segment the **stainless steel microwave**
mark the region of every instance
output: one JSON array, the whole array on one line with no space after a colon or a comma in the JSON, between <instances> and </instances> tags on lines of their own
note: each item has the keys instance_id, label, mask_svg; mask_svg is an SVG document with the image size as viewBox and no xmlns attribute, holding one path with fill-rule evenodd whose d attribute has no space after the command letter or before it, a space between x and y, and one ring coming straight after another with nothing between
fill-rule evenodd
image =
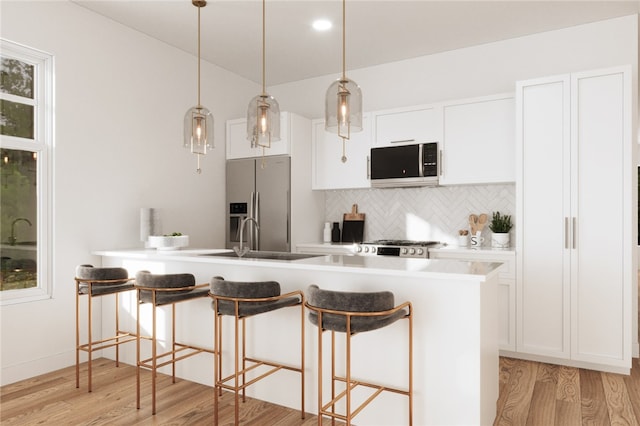
<instances>
[{"instance_id":1,"label":"stainless steel microwave","mask_svg":"<svg viewBox=\"0 0 640 426\"><path fill-rule=\"evenodd\" d=\"M439 153L437 141L428 143L372 148L370 160L370 173L371 185L378 188L391 187L432 186L438 185L439 171Z\"/></svg>"}]
</instances>

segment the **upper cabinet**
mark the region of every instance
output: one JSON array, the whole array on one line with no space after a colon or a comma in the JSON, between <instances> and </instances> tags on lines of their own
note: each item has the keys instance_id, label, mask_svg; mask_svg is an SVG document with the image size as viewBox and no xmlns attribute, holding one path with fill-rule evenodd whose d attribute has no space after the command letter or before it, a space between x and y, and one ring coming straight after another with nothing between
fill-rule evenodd
<instances>
[{"instance_id":1,"label":"upper cabinet","mask_svg":"<svg viewBox=\"0 0 640 426\"><path fill-rule=\"evenodd\" d=\"M396 144L406 144L432 142L440 140L441 134L441 108L436 105L424 106L373 112L374 130L374 147L390 146Z\"/></svg>"},{"instance_id":2,"label":"upper cabinet","mask_svg":"<svg viewBox=\"0 0 640 426\"><path fill-rule=\"evenodd\" d=\"M442 105L441 171L440 185L497 183L514 182L516 175L515 140L515 101L513 93L486 97L447 102Z\"/></svg>"},{"instance_id":3,"label":"upper cabinet","mask_svg":"<svg viewBox=\"0 0 640 426\"><path fill-rule=\"evenodd\" d=\"M240 119L228 120L226 123L226 159L234 159L256 157L263 155L263 149L260 147L252 148L250 142L247 138L247 125L245 117ZM266 156L287 154L291 154L291 142L289 137L290 117L288 112L282 112L280 116L280 127L281 139L278 141L272 141L270 148L264 149L264 155Z\"/></svg>"},{"instance_id":4,"label":"upper cabinet","mask_svg":"<svg viewBox=\"0 0 640 426\"><path fill-rule=\"evenodd\" d=\"M363 114L363 131L356 133L352 133L350 139L344 143L346 162L341 161L343 154L342 148L343 140L335 134L325 131L325 123L323 119L312 120L312 189L328 189L367 188L371 186L368 174L368 165L371 143L370 118L369 114Z\"/></svg>"}]
</instances>

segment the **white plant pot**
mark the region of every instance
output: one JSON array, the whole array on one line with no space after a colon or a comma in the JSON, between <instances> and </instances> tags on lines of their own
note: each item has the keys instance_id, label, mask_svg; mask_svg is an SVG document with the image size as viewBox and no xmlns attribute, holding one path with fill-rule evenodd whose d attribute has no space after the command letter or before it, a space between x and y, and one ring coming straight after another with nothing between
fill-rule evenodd
<instances>
[{"instance_id":1,"label":"white plant pot","mask_svg":"<svg viewBox=\"0 0 640 426\"><path fill-rule=\"evenodd\" d=\"M508 233L493 233L491 239L491 247L494 248L504 249L509 248L510 244L510 234Z\"/></svg>"},{"instance_id":2,"label":"white plant pot","mask_svg":"<svg viewBox=\"0 0 640 426\"><path fill-rule=\"evenodd\" d=\"M183 247L187 247L189 244L189 235L183 235L181 236L148 236L148 246L151 248L155 248L158 250L178 250Z\"/></svg>"}]
</instances>

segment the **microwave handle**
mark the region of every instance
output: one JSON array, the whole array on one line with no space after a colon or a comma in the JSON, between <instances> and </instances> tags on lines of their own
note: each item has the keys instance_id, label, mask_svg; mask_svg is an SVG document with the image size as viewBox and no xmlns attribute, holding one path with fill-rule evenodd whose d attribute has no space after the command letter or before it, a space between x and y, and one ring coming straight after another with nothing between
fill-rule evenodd
<instances>
[{"instance_id":1,"label":"microwave handle","mask_svg":"<svg viewBox=\"0 0 640 426\"><path fill-rule=\"evenodd\" d=\"M442 176L443 172L443 150L440 150L439 153L439 175Z\"/></svg>"},{"instance_id":2,"label":"microwave handle","mask_svg":"<svg viewBox=\"0 0 640 426\"><path fill-rule=\"evenodd\" d=\"M399 143L404 143L415 142L415 139L406 139L404 140L392 140L388 142L392 144Z\"/></svg>"},{"instance_id":3,"label":"microwave handle","mask_svg":"<svg viewBox=\"0 0 640 426\"><path fill-rule=\"evenodd\" d=\"M424 177L424 164L423 166L424 160L424 151L423 149L424 145L419 143L418 147L419 151L418 160L418 165L419 177Z\"/></svg>"}]
</instances>

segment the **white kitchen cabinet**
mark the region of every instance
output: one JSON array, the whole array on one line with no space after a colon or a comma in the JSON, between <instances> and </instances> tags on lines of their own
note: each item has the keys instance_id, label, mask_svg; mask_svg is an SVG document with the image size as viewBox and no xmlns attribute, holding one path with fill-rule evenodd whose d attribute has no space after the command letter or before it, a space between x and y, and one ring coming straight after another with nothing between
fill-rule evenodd
<instances>
[{"instance_id":1,"label":"white kitchen cabinet","mask_svg":"<svg viewBox=\"0 0 640 426\"><path fill-rule=\"evenodd\" d=\"M632 265L635 201L632 185L635 161L632 140L631 73L630 66L526 81L517 83L517 145L518 173L516 185L517 209L517 352L561 360L575 365L623 372L631 366L632 332L632 285L636 285Z\"/></svg>"},{"instance_id":2,"label":"white kitchen cabinet","mask_svg":"<svg viewBox=\"0 0 640 426\"><path fill-rule=\"evenodd\" d=\"M441 140L441 108L437 105L426 105L407 108L379 111L373 113L374 139L374 147L390 146L397 144L404 144L433 142Z\"/></svg>"},{"instance_id":3,"label":"white kitchen cabinet","mask_svg":"<svg viewBox=\"0 0 640 426\"><path fill-rule=\"evenodd\" d=\"M252 148L250 142L247 138L246 118L227 120L226 125L226 159L233 159L258 157L263 155L263 148L259 147ZM280 116L280 127L281 139L278 141L272 141L270 148L264 148L264 156L291 154L290 127L290 114L287 112L282 112Z\"/></svg>"},{"instance_id":4,"label":"white kitchen cabinet","mask_svg":"<svg viewBox=\"0 0 640 426\"><path fill-rule=\"evenodd\" d=\"M440 185L464 184L477 184L515 182L515 96L511 93L444 103L442 107L443 127L441 143L441 168Z\"/></svg>"},{"instance_id":5,"label":"white kitchen cabinet","mask_svg":"<svg viewBox=\"0 0 640 426\"><path fill-rule=\"evenodd\" d=\"M515 351L516 347L516 256L514 251L490 250L479 250L448 247L438 249L432 249L429 251L431 259L453 259L472 262L500 262L504 264L499 273L498 282L498 297L499 349L502 351Z\"/></svg>"},{"instance_id":6,"label":"white kitchen cabinet","mask_svg":"<svg viewBox=\"0 0 640 426\"><path fill-rule=\"evenodd\" d=\"M319 190L357 188L370 188L370 182L368 172L368 164L371 144L370 131L370 118L369 114L363 114L363 131L356 133L352 133L350 139L345 142L345 154L347 158L346 162L341 162L342 152L342 139L335 134L325 131L325 123L323 119L312 120L312 189Z\"/></svg>"}]
</instances>

